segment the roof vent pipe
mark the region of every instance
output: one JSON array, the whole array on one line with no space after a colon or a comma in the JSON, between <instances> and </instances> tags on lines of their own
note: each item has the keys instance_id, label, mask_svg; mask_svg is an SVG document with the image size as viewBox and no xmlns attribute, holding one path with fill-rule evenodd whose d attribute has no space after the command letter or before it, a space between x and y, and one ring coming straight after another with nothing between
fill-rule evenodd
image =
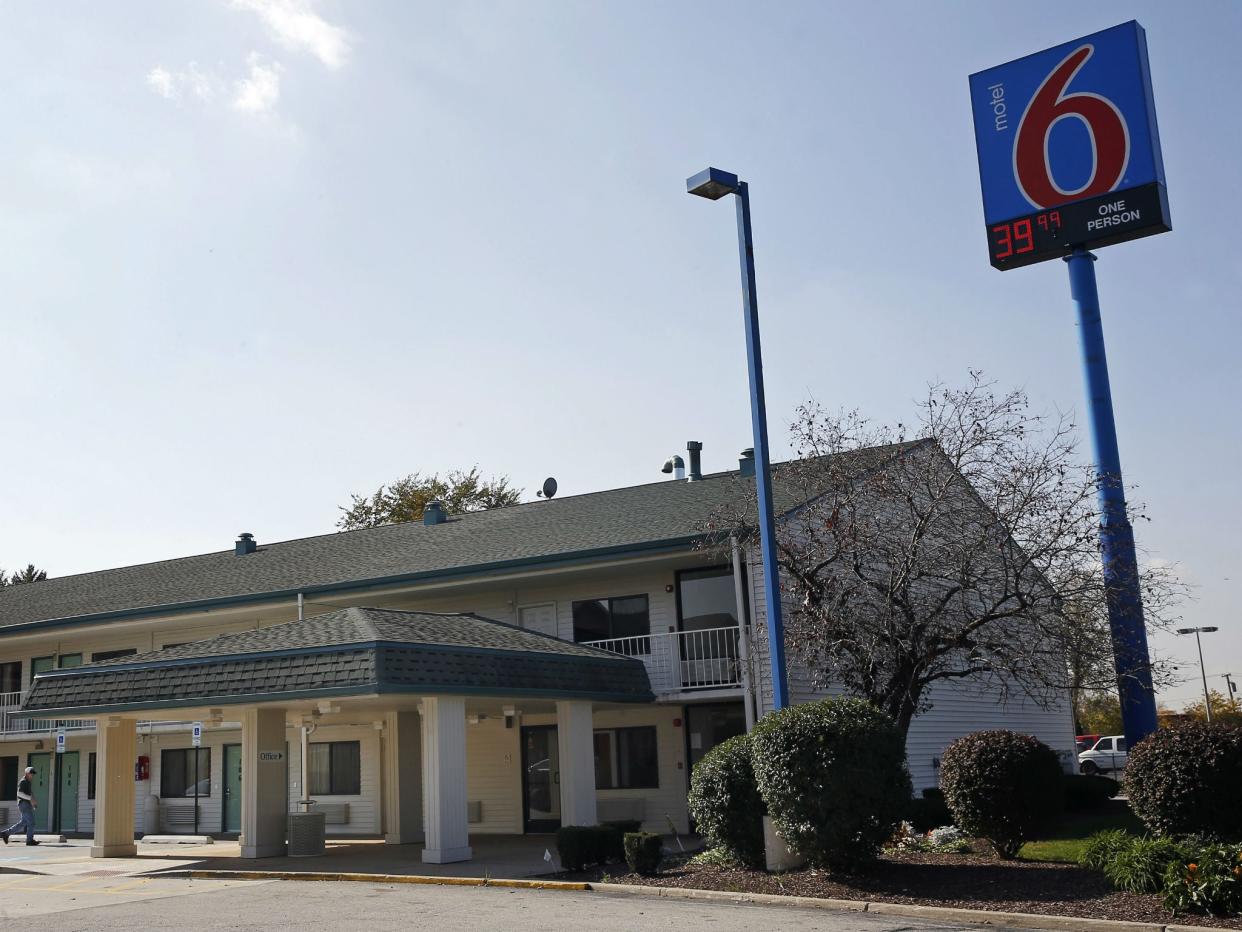
<instances>
[{"instance_id":1,"label":"roof vent pipe","mask_svg":"<svg viewBox=\"0 0 1242 932\"><path fill-rule=\"evenodd\" d=\"M697 481L702 479L701 462L701 457L702 443L698 441L687 441L687 448L689 459L689 474L687 478L688 481Z\"/></svg>"},{"instance_id":2,"label":"roof vent pipe","mask_svg":"<svg viewBox=\"0 0 1242 932\"><path fill-rule=\"evenodd\" d=\"M748 447L741 451L739 455L739 469L741 477L753 477L755 474L755 459L753 447Z\"/></svg>"},{"instance_id":3,"label":"roof vent pipe","mask_svg":"<svg viewBox=\"0 0 1242 932\"><path fill-rule=\"evenodd\" d=\"M672 473L674 480L683 480L685 477L685 462L681 456L675 454L667 459L663 465L661 471L666 474Z\"/></svg>"},{"instance_id":4,"label":"roof vent pipe","mask_svg":"<svg viewBox=\"0 0 1242 932\"><path fill-rule=\"evenodd\" d=\"M432 500L426 503L423 514L423 524L429 526L444 523L447 517L442 504L439 500Z\"/></svg>"},{"instance_id":5,"label":"roof vent pipe","mask_svg":"<svg viewBox=\"0 0 1242 932\"><path fill-rule=\"evenodd\" d=\"M235 545L235 556L241 556L253 553L257 550L257 544L252 533L244 532L239 535Z\"/></svg>"}]
</instances>

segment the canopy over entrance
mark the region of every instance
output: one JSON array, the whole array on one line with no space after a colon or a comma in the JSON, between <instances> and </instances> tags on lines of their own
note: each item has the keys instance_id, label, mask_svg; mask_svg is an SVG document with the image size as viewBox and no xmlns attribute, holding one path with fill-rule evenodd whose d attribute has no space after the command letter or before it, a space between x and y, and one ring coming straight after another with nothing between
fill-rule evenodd
<instances>
[{"instance_id":1,"label":"canopy over entrance","mask_svg":"<svg viewBox=\"0 0 1242 932\"><path fill-rule=\"evenodd\" d=\"M445 614L366 608L350 608L305 619L37 676L18 716L46 718L129 713L211 705L249 704L347 696L391 694L524 697L605 702L648 702L654 699L644 665L639 661L469 614Z\"/></svg>"}]
</instances>

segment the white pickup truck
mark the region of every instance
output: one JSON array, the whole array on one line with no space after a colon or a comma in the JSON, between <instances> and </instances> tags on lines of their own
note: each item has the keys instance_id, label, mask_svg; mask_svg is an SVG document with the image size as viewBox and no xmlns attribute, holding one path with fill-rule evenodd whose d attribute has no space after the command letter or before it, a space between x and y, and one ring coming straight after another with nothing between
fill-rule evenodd
<instances>
[{"instance_id":1,"label":"white pickup truck","mask_svg":"<svg viewBox=\"0 0 1242 932\"><path fill-rule=\"evenodd\" d=\"M1120 735L1101 737L1091 748L1078 754L1079 769L1082 774L1119 773L1125 769L1128 756L1125 736Z\"/></svg>"}]
</instances>

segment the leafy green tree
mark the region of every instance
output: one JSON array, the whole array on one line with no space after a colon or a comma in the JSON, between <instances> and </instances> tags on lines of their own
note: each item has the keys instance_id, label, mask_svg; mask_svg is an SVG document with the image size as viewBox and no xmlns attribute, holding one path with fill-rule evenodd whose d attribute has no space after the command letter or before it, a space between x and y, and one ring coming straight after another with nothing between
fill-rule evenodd
<instances>
[{"instance_id":1,"label":"leafy green tree","mask_svg":"<svg viewBox=\"0 0 1242 932\"><path fill-rule=\"evenodd\" d=\"M0 569L0 588L42 581L47 579L47 571L36 568L34 564L28 564L24 569L13 571L11 575Z\"/></svg>"},{"instance_id":2,"label":"leafy green tree","mask_svg":"<svg viewBox=\"0 0 1242 932\"><path fill-rule=\"evenodd\" d=\"M439 500L448 514L461 514L518 504L523 490L511 487L507 475L483 480L477 466L468 471L454 470L442 477L438 474L427 476L414 473L382 486L370 496L352 495L350 506L341 506L342 515L336 524L342 530L351 530L421 520L428 502Z\"/></svg>"},{"instance_id":3,"label":"leafy green tree","mask_svg":"<svg viewBox=\"0 0 1242 932\"><path fill-rule=\"evenodd\" d=\"M1080 729L1079 734L1117 735L1123 733L1121 709L1117 694L1111 690L1080 694L1075 707L1077 725Z\"/></svg>"},{"instance_id":4,"label":"leafy green tree","mask_svg":"<svg viewBox=\"0 0 1242 932\"><path fill-rule=\"evenodd\" d=\"M1209 693L1213 721L1225 724L1242 724L1242 703L1237 698L1232 699L1228 698L1220 691L1212 689ZM1185 716L1196 721L1206 721L1203 701L1189 703L1183 710Z\"/></svg>"}]
</instances>

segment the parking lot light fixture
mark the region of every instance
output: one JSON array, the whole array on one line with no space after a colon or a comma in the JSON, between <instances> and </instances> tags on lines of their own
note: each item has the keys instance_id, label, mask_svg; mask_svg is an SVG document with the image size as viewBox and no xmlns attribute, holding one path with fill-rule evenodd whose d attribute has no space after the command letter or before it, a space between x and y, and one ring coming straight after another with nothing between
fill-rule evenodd
<instances>
[{"instance_id":1,"label":"parking lot light fixture","mask_svg":"<svg viewBox=\"0 0 1242 932\"><path fill-rule=\"evenodd\" d=\"M1201 626L1175 629L1178 635L1185 635L1194 634L1197 642L1204 693L1206 722L1212 723L1212 714L1210 702L1210 696L1208 688L1200 635L1204 633L1214 633L1220 629L1215 626Z\"/></svg>"}]
</instances>

